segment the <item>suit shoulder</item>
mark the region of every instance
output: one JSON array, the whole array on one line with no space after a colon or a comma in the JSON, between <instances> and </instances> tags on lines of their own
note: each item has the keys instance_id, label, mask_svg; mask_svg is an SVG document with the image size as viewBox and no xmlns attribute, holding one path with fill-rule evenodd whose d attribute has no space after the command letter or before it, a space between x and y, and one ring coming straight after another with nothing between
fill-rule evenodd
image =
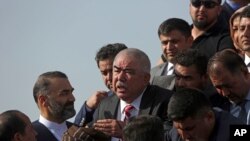
<instances>
[{"instance_id":1,"label":"suit shoulder","mask_svg":"<svg viewBox=\"0 0 250 141\"><path fill-rule=\"evenodd\" d=\"M170 90L160 87L156 85L151 85L150 87L151 91L155 94L153 95L157 95L159 97L166 97L170 98L173 94L174 92Z\"/></svg>"}]
</instances>

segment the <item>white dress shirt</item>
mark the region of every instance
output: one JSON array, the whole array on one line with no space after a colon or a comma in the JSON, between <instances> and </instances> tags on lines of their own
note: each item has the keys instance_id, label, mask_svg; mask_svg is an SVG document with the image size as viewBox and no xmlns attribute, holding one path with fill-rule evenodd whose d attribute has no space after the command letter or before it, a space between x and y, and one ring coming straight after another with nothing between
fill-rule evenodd
<instances>
[{"instance_id":1,"label":"white dress shirt","mask_svg":"<svg viewBox=\"0 0 250 141\"><path fill-rule=\"evenodd\" d=\"M245 57L244 61L247 66L249 73L250 71L250 57L248 57L245 53Z\"/></svg>"},{"instance_id":2,"label":"white dress shirt","mask_svg":"<svg viewBox=\"0 0 250 141\"><path fill-rule=\"evenodd\" d=\"M56 137L58 141L61 141L63 136L64 132L67 131L68 128L67 127L66 122L64 122L60 124L50 121L46 119L42 116L40 114L39 121L41 123L48 128L51 133Z\"/></svg>"},{"instance_id":3,"label":"white dress shirt","mask_svg":"<svg viewBox=\"0 0 250 141\"><path fill-rule=\"evenodd\" d=\"M130 104L131 105L135 108L131 111L131 117L138 116L139 112L140 105L143 94L145 90L145 88L143 92L143 93L136 98L132 103L127 103L124 101L120 99L120 104L118 108L117 119L117 120L122 121L124 121L125 117L124 108L125 110L126 105ZM121 139L119 138L112 137L111 141L118 141Z\"/></svg>"}]
</instances>

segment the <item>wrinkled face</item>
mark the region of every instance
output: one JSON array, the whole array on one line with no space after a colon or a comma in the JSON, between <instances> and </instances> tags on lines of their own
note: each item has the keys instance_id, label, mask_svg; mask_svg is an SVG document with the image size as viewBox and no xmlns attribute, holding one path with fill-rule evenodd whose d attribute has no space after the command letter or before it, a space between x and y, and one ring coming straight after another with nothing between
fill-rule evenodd
<instances>
[{"instance_id":1,"label":"wrinkled face","mask_svg":"<svg viewBox=\"0 0 250 141\"><path fill-rule=\"evenodd\" d=\"M117 96L128 103L130 103L138 97L143 91L146 87L149 82L150 76L150 74L143 71L141 63L139 60L132 56L126 55L118 55L120 56L116 57L113 65L113 89Z\"/></svg>"},{"instance_id":2,"label":"wrinkled face","mask_svg":"<svg viewBox=\"0 0 250 141\"><path fill-rule=\"evenodd\" d=\"M50 93L47 97L48 103L48 109L53 118L59 119L63 121L72 117L75 115L74 103L75 99L73 95L73 89L68 79L62 78L53 78L55 79L51 79Z\"/></svg>"},{"instance_id":3,"label":"wrinkled face","mask_svg":"<svg viewBox=\"0 0 250 141\"><path fill-rule=\"evenodd\" d=\"M36 137L37 133L34 129L29 118L27 116L20 114L19 113L20 118L24 121L26 125L25 129L24 134L20 134L20 140L23 141L36 141Z\"/></svg>"},{"instance_id":4,"label":"wrinkled face","mask_svg":"<svg viewBox=\"0 0 250 141\"><path fill-rule=\"evenodd\" d=\"M242 17L240 21L239 32L239 39L242 46L241 46L243 51L249 52L250 50L250 18Z\"/></svg>"},{"instance_id":5,"label":"wrinkled face","mask_svg":"<svg viewBox=\"0 0 250 141\"><path fill-rule=\"evenodd\" d=\"M183 66L179 64L176 64L174 68L174 72L176 77L175 84L176 87L179 88L183 88L181 87L188 88L194 88L202 90L205 88L207 80L207 76L203 75L205 76L200 75L195 66L196 65L192 65L188 67Z\"/></svg>"},{"instance_id":6,"label":"wrinkled face","mask_svg":"<svg viewBox=\"0 0 250 141\"><path fill-rule=\"evenodd\" d=\"M206 29L212 25L212 24L216 22L219 15L221 11L221 7L217 0L203 1L205 0L190 0L190 13L194 26L198 28L199 29Z\"/></svg>"},{"instance_id":7,"label":"wrinkled face","mask_svg":"<svg viewBox=\"0 0 250 141\"><path fill-rule=\"evenodd\" d=\"M112 67L113 63L113 59L109 58L111 59L107 59L99 61L99 69L101 73L102 77L103 80L108 89L111 89L112 87L112 71L113 67L112 69L113 65Z\"/></svg>"},{"instance_id":8,"label":"wrinkled face","mask_svg":"<svg viewBox=\"0 0 250 141\"><path fill-rule=\"evenodd\" d=\"M213 123L211 117L212 116L206 115L208 116L197 118L193 118L189 117L181 121L173 121L173 125L177 130L178 133L183 140L188 141L207 141L211 133L211 131L213 127Z\"/></svg>"},{"instance_id":9,"label":"wrinkled face","mask_svg":"<svg viewBox=\"0 0 250 141\"><path fill-rule=\"evenodd\" d=\"M242 101L245 97L248 92L249 88L247 81L248 77L247 79L248 76L242 72L240 72L236 74L231 73L231 72L224 68L222 64L218 63L217 64L213 64L213 66L217 71L219 73L211 73L209 74L211 81L219 94L228 98L229 100L235 102L233 103L238 103Z\"/></svg>"},{"instance_id":10,"label":"wrinkled face","mask_svg":"<svg viewBox=\"0 0 250 141\"><path fill-rule=\"evenodd\" d=\"M180 31L176 30L172 30L166 35L162 35L161 33L160 37L161 45L163 52L164 56L166 57L168 61L172 62L173 59L179 51L187 49L192 46L192 38L186 38Z\"/></svg>"}]
</instances>

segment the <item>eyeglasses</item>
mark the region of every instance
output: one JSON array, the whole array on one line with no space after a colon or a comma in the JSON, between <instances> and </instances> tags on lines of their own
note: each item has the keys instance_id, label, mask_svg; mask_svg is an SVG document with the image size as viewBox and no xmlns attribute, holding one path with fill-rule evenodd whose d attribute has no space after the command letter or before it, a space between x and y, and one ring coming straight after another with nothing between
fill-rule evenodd
<instances>
[{"instance_id":1,"label":"eyeglasses","mask_svg":"<svg viewBox=\"0 0 250 141\"><path fill-rule=\"evenodd\" d=\"M201 6L202 5L206 8L211 9L218 5L219 5L219 4L213 1L207 1L195 0L191 0L191 4L195 7L197 8Z\"/></svg>"}]
</instances>

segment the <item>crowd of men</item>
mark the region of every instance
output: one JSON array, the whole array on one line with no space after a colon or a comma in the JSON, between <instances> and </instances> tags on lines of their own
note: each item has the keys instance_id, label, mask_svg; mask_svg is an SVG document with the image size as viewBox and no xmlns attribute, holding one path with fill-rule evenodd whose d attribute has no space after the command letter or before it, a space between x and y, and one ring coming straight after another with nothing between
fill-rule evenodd
<instances>
[{"instance_id":1,"label":"crowd of men","mask_svg":"<svg viewBox=\"0 0 250 141\"><path fill-rule=\"evenodd\" d=\"M192 21L191 25L181 18L170 18L162 22L158 29L158 36L161 43L162 54L157 65L152 67L148 55L140 49L127 47L124 43L107 44L99 49L95 58L96 62L108 91L98 90L85 101L79 111L75 111L74 106L75 98L73 94L74 89L65 73L58 71L45 72L39 76L33 87L33 96L40 113L38 120L31 122L27 115L17 110L9 110L0 114L0 141L7 141L100 141L174 141L230 141L230 125L236 124L243 125L250 125L250 6L247 6L249 0L225 0L223 4L221 0L190 0L189 10ZM74 123L66 121L76 115Z\"/></svg>"}]
</instances>

